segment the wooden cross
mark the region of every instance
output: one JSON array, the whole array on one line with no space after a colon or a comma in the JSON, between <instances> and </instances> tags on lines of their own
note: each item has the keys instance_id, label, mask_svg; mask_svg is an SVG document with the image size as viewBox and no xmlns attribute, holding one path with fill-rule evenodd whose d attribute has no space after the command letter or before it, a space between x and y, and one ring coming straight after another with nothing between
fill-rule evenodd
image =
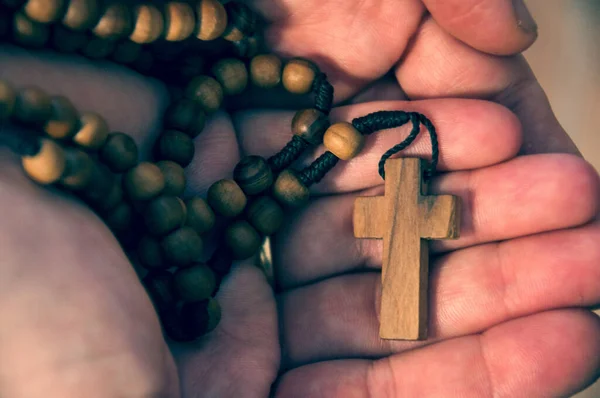
<instances>
[{"instance_id":1,"label":"wooden cross","mask_svg":"<svg viewBox=\"0 0 600 398\"><path fill-rule=\"evenodd\" d=\"M354 235L358 238L383 239L382 285L383 285L380 316L380 338L387 339L417 340L427 338L428 252L428 242L424 239L454 239L459 237L460 204L459 198L450 195L426 196L426 187L422 182L422 173L426 162L417 158L389 159L385 165L385 196L367 197L357 197L354 210Z\"/></svg>"}]
</instances>

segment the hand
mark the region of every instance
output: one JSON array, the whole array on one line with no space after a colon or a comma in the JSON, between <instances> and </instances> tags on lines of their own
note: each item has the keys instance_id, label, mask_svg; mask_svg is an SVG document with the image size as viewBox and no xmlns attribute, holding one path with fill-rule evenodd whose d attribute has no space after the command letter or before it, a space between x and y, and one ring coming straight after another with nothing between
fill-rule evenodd
<instances>
[{"instance_id":1,"label":"hand","mask_svg":"<svg viewBox=\"0 0 600 398\"><path fill-rule=\"evenodd\" d=\"M595 173L581 161L564 155L520 158L493 166L516 155L521 143L519 122L503 108L482 101L441 100L410 103L390 101L363 104L337 109L332 118L345 120L379 109L417 110L430 116L440 131L442 166L448 172L434 184L434 191L461 194L476 207L465 210L463 237L455 246L437 246L437 252L446 254L433 266L432 301L432 340L429 347L378 362L362 361L324 362L287 371L277 389L279 396L312 396L301 388L321 386L322 396L336 396L326 387L338 389L338 396L349 396L345 387L361 394L368 386L375 397L400 372L424 375L424 368L431 372L425 380L415 377L410 384L397 380L398 394L424 396L437 393L426 389L436 387L447 393L447 376L467 381L482 364L476 353L478 338L468 336L482 332L489 357L497 361L489 364L497 394L534 396L568 394L589 382L596 363L598 326L595 319L577 310L549 311L597 304L594 247L595 225L574 229L587 223L596 214L597 182ZM27 183L8 159L4 159L0 202L12 210L1 228L6 231L0 252L6 253L3 324L18 325L3 338L2 363L15 364L2 372L7 396L91 396L138 396L178 394L177 376L149 302L128 263L105 228L85 209ZM368 273L334 277L349 270L362 271L378 264L379 249L355 242L349 230L353 193L320 198L293 220L277 239L276 254L279 282L285 292L279 297L284 354L280 365L274 299L260 272L248 265L238 265L218 294L224 317L217 330L196 346L174 347L184 396L266 396L278 372L314 362L343 358L377 358L415 347L409 344L384 346L376 339L375 302L377 276ZM67 93L81 109L94 109L109 118L112 127L135 135L146 149L153 141L165 98L161 88L116 67L105 73L94 66L58 59L39 61L15 53L6 55L1 74L13 81L40 85L52 94ZM190 169L190 193L203 193L212 182L231 172L238 158L236 134L244 152L269 156L287 142L291 112L252 111L234 115L235 132L227 115L219 113L198 139L196 160ZM382 152L405 136L402 129L379 133L360 157L332 173L314 192L326 194L363 190L380 184L375 165ZM505 297L492 282L499 268L480 261L501 245L536 272L545 284L519 285L524 276L507 280L505 291L514 295ZM482 372L473 385L457 384L452 388L479 396L486 386ZM555 276L563 267L550 261L556 254L570 259L568 278ZM544 342L530 331L508 346L517 329L526 332L543 327ZM446 351L463 353L449 369L433 367L448 361ZM427 140L419 140L408 153L427 154ZM514 357L522 352L510 369L492 367ZM350 326L342 322L350 316L357 316ZM507 272L523 269L518 261ZM86 102L82 99L88 92L96 95ZM553 334L560 325L571 329ZM571 241L583 246L574 251ZM354 328L362 322L370 328ZM313 341L299 340L309 334Z\"/></svg>"}]
</instances>

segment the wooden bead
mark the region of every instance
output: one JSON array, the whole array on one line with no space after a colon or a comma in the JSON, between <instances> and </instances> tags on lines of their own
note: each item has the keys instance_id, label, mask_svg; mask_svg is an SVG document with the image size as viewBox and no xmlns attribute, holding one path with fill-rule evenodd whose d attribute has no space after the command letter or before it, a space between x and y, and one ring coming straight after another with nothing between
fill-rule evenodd
<instances>
[{"instance_id":1,"label":"wooden bead","mask_svg":"<svg viewBox=\"0 0 600 398\"><path fill-rule=\"evenodd\" d=\"M213 74L222 87L224 94L229 95L237 95L244 91L248 82L248 73L245 64L240 60L232 58L227 58L219 61L213 66L212 71Z\"/></svg>"},{"instance_id":2,"label":"wooden bead","mask_svg":"<svg viewBox=\"0 0 600 398\"><path fill-rule=\"evenodd\" d=\"M61 179L61 184L66 187L73 190L77 190L85 188L90 183L92 176L94 166L94 162L90 156L84 152L76 149L70 149L66 151L66 168Z\"/></svg>"},{"instance_id":3,"label":"wooden bead","mask_svg":"<svg viewBox=\"0 0 600 398\"><path fill-rule=\"evenodd\" d=\"M235 181L228 179L223 179L212 184L209 189L207 195L207 201L211 208L217 213L225 217L232 218L242 213L246 205L247 201L246 196L240 187Z\"/></svg>"},{"instance_id":4,"label":"wooden bead","mask_svg":"<svg viewBox=\"0 0 600 398\"><path fill-rule=\"evenodd\" d=\"M133 210L130 204L126 202L121 202L111 210L104 218L105 222L109 228L113 231L118 232L123 232L128 230L131 225L133 221Z\"/></svg>"},{"instance_id":5,"label":"wooden bead","mask_svg":"<svg viewBox=\"0 0 600 398\"><path fill-rule=\"evenodd\" d=\"M99 13L98 5L101 4L96 0L67 0L68 4L65 15L62 19L62 24L66 27L78 31L85 30L92 27L98 21Z\"/></svg>"},{"instance_id":6,"label":"wooden bead","mask_svg":"<svg viewBox=\"0 0 600 398\"><path fill-rule=\"evenodd\" d=\"M142 45L127 40L121 42L116 45L111 57L114 61L120 64L127 65L133 64L137 59L140 55L142 51Z\"/></svg>"},{"instance_id":7,"label":"wooden bead","mask_svg":"<svg viewBox=\"0 0 600 398\"><path fill-rule=\"evenodd\" d=\"M168 2L165 6L165 24L164 28L165 32L165 40L170 41L181 41L186 39L191 36L195 29L196 23L194 11L188 3L178 2Z\"/></svg>"},{"instance_id":8,"label":"wooden bead","mask_svg":"<svg viewBox=\"0 0 600 398\"><path fill-rule=\"evenodd\" d=\"M211 298L207 300L183 303L181 314L181 324L186 336L195 336L196 338L211 332L219 324L221 317L221 310L218 303L215 299Z\"/></svg>"},{"instance_id":9,"label":"wooden bead","mask_svg":"<svg viewBox=\"0 0 600 398\"><path fill-rule=\"evenodd\" d=\"M104 201L112 194L114 189L115 189L116 179L115 175L103 164L97 161L93 164L92 175L89 182L81 192L82 198L88 202L91 206L96 207L101 206Z\"/></svg>"},{"instance_id":10,"label":"wooden bead","mask_svg":"<svg viewBox=\"0 0 600 398\"><path fill-rule=\"evenodd\" d=\"M282 62L280 58L272 54L264 54L262 55L258 55L253 58L250 63L250 74L253 84L262 88L274 88L280 84L282 76Z\"/></svg>"},{"instance_id":11,"label":"wooden bead","mask_svg":"<svg viewBox=\"0 0 600 398\"><path fill-rule=\"evenodd\" d=\"M116 41L112 39L106 39L93 37L88 41L86 42L81 50L81 54L89 58L94 59L103 59L108 57L115 49L116 45Z\"/></svg>"},{"instance_id":12,"label":"wooden bead","mask_svg":"<svg viewBox=\"0 0 600 398\"><path fill-rule=\"evenodd\" d=\"M194 143L188 135L179 131L173 130L166 130L160 137L157 143L156 150L156 158L160 160L170 160L175 162L184 167L188 166L194 157L195 149Z\"/></svg>"},{"instance_id":13,"label":"wooden bead","mask_svg":"<svg viewBox=\"0 0 600 398\"><path fill-rule=\"evenodd\" d=\"M199 103L207 113L215 113L220 107L223 100L223 89L220 83L216 80L207 76L198 76L190 82L186 89L186 97Z\"/></svg>"},{"instance_id":14,"label":"wooden bead","mask_svg":"<svg viewBox=\"0 0 600 398\"><path fill-rule=\"evenodd\" d=\"M30 178L40 184L51 184L56 182L60 179L64 172L66 167L66 157L64 149L51 140L46 139L42 139L40 149L38 153L34 155L22 157L22 165L25 171Z\"/></svg>"},{"instance_id":15,"label":"wooden bead","mask_svg":"<svg viewBox=\"0 0 600 398\"><path fill-rule=\"evenodd\" d=\"M213 298L209 298L207 305L208 318L207 327L206 333L210 332L215 329L220 322L222 313L221 308L217 300Z\"/></svg>"},{"instance_id":16,"label":"wooden bead","mask_svg":"<svg viewBox=\"0 0 600 398\"><path fill-rule=\"evenodd\" d=\"M200 0L200 1L197 7L198 23L196 33L197 38L204 41L208 41L216 39L222 35L227 27L228 20L227 19L227 14L223 5L218 0Z\"/></svg>"},{"instance_id":17,"label":"wooden bead","mask_svg":"<svg viewBox=\"0 0 600 398\"><path fill-rule=\"evenodd\" d=\"M88 112L84 112L79 119L79 127L72 140L79 146L88 150L97 150L103 146L109 134L109 129L105 120L99 114Z\"/></svg>"},{"instance_id":18,"label":"wooden bead","mask_svg":"<svg viewBox=\"0 0 600 398\"><path fill-rule=\"evenodd\" d=\"M76 132L79 116L76 110L70 101L66 97L60 96L51 97L51 114L43 129L46 133L46 134L55 139L63 139L71 137Z\"/></svg>"},{"instance_id":19,"label":"wooden bead","mask_svg":"<svg viewBox=\"0 0 600 398\"><path fill-rule=\"evenodd\" d=\"M88 40L87 36L84 32L76 31L66 28L60 25L54 25L52 28L52 36L51 40L53 48L60 52L71 53L79 51L84 47Z\"/></svg>"},{"instance_id":20,"label":"wooden bead","mask_svg":"<svg viewBox=\"0 0 600 398\"><path fill-rule=\"evenodd\" d=\"M175 304L176 300L176 296L174 288L174 277L172 273L162 270L152 270L144 277L143 282L146 289L155 306L160 310Z\"/></svg>"},{"instance_id":21,"label":"wooden bead","mask_svg":"<svg viewBox=\"0 0 600 398\"><path fill-rule=\"evenodd\" d=\"M134 140L127 134L117 132L109 135L99 154L101 160L112 170L119 173L127 171L136 165L138 160L138 149Z\"/></svg>"},{"instance_id":22,"label":"wooden bead","mask_svg":"<svg viewBox=\"0 0 600 398\"><path fill-rule=\"evenodd\" d=\"M238 41L232 42L235 55L245 58L250 58L256 56L262 48L262 40L261 36L254 35L252 36L247 36L242 39Z\"/></svg>"},{"instance_id":23,"label":"wooden bead","mask_svg":"<svg viewBox=\"0 0 600 398\"><path fill-rule=\"evenodd\" d=\"M323 140L323 136L330 124L328 117L322 112L316 109L304 109L306 110L301 110L296 113L292 121L292 131L295 135L299 136L311 144L317 146L321 144Z\"/></svg>"},{"instance_id":24,"label":"wooden bead","mask_svg":"<svg viewBox=\"0 0 600 398\"><path fill-rule=\"evenodd\" d=\"M309 199L309 191L308 189L297 176L297 175L290 170L286 169L280 173L274 184L273 193L274 197L282 204L289 207L296 207L301 206L307 203Z\"/></svg>"},{"instance_id":25,"label":"wooden bead","mask_svg":"<svg viewBox=\"0 0 600 398\"><path fill-rule=\"evenodd\" d=\"M268 196L261 196L250 203L247 210L247 218L254 228L262 234L268 236L274 234L282 225L284 217L284 212L280 205L273 199Z\"/></svg>"},{"instance_id":26,"label":"wooden bead","mask_svg":"<svg viewBox=\"0 0 600 398\"><path fill-rule=\"evenodd\" d=\"M162 236L167 234L184 225L186 218L186 213L185 204L178 198L174 196L161 196L150 201L144 211L144 220L149 233L156 236Z\"/></svg>"},{"instance_id":27,"label":"wooden bead","mask_svg":"<svg viewBox=\"0 0 600 398\"><path fill-rule=\"evenodd\" d=\"M323 138L323 143L327 150L328 150L342 160L349 160L356 156L362 149L365 141L364 137L351 123L345 122L341 122L331 125L327 130Z\"/></svg>"},{"instance_id":28,"label":"wooden bead","mask_svg":"<svg viewBox=\"0 0 600 398\"><path fill-rule=\"evenodd\" d=\"M131 11L128 5L120 3L112 3L104 9L96 25L92 30L93 34L100 38L113 40L128 36L133 28Z\"/></svg>"},{"instance_id":29,"label":"wooden bead","mask_svg":"<svg viewBox=\"0 0 600 398\"><path fill-rule=\"evenodd\" d=\"M149 200L161 194L165 186L165 178L160 168L155 164L148 162L141 162L123 175L123 186L126 193L131 200L136 201L144 201Z\"/></svg>"},{"instance_id":30,"label":"wooden bead","mask_svg":"<svg viewBox=\"0 0 600 398\"><path fill-rule=\"evenodd\" d=\"M302 59L291 59L285 66L283 70L283 75L282 79L284 88L291 93L298 94L305 94L311 91L313 83L317 75L318 69L312 62Z\"/></svg>"},{"instance_id":31,"label":"wooden bead","mask_svg":"<svg viewBox=\"0 0 600 398\"><path fill-rule=\"evenodd\" d=\"M261 243L261 238L257 231L245 220L239 220L228 226L225 232L225 243L231 250L234 259L240 260L248 258L257 253Z\"/></svg>"},{"instance_id":32,"label":"wooden bead","mask_svg":"<svg viewBox=\"0 0 600 398\"><path fill-rule=\"evenodd\" d=\"M6 82L0 79L0 121L6 120L11 117L15 108L16 101L17 95L16 91Z\"/></svg>"},{"instance_id":33,"label":"wooden bead","mask_svg":"<svg viewBox=\"0 0 600 398\"><path fill-rule=\"evenodd\" d=\"M187 210L187 216L186 225L191 227L199 234L203 234L211 230L215 223L215 215L213 211L205 200L199 197L193 197L185 202Z\"/></svg>"},{"instance_id":34,"label":"wooden bead","mask_svg":"<svg viewBox=\"0 0 600 398\"><path fill-rule=\"evenodd\" d=\"M24 6L24 13L32 20L41 23L49 23L55 21L62 16L63 8L65 0L27 0Z\"/></svg>"},{"instance_id":35,"label":"wooden bead","mask_svg":"<svg viewBox=\"0 0 600 398\"><path fill-rule=\"evenodd\" d=\"M233 257L231 252L228 248L224 247L218 247L211 257L208 262L208 266L220 277L222 277L229 273L233 262Z\"/></svg>"},{"instance_id":36,"label":"wooden bead","mask_svg":"<svg viewBox=\"0 0 600 398\"><path fill-rule=\"evenodd\" d=\"M164 260L160 241L159 241L154 237L148 235L141 238L138 244L137 251L138 259L144 267L149 269L168 268L168 264Z\"/></svg>"},{"instance_id":37,"label":"wooden bead","mask_svg":"<svg viewBox=\"0 0 600 398\"><path fill-rule=\"evenodd\" d=\"M160 161L155 164L160 168L165 180L165 186L163 190L163 195L180 196L184 193L186 185L186 179L184 169L178 164L174 162L170 161Z\"/></svg>"},{"instance_id":38,"label":"wooden bead","mask_svg":"<svg viewBox=\"0 0 600 398\"><path fill-rule=\"evenodd\" d=\"M133 13L133 31L129 37L130 40L139 44L147 44L155 41L164 33L164 19L160 10L151 5L144 4L135 6Z\"/></svg>"},{"instance_id":39,"label":"wooden bead","mask_svg":"<svg viewBox=\"0 0 600 398\"><path fill-rule=\"evenodd\" d=\"M207 266L203 264L196 264L188 268L179 269L174 275L174 281L176 293L180 299L191 302L209 299L216 287L217 278L213 271Z\"/></svg>"},{"instance_id":40,"label":"wooden bead","mask_svg":"<svg viewBox=\"0 0 600 398\"><path fill-rule=\"evenodd\" d=\"M16 43L25 47L41 48L48 42L50 35L50 31L48 25L42 24L31 20L21 12L19 12L14 15L13 24L13 38Z\"/></svg>"},{"instance_id":41,"label":"wooden bead","mask_svg":"<svg viewBox=\"0 0 600 398\"><path fill-rule=\"evenodd\" d=\"M187 133L193 139L201 133L205 126L206 117L202 107L194 101L184 98L172 104L166 111L165 116L165 128L177 130Z\"/></svg>"},{"instance_id":42,"label":"wooden bead","mask_svg":"<svg viewBox=\"0 0 600 398\"><path fill-rule=\"evenodd\" d=\"M223 35L223 39L234 42L242 40L245 36L253 34L256 29L257 21L256 13L251 10L247 5L239 2L228 2L225 6L228 18L228 26Z\"/></svg>"},{"instance_id":43,"label":"wooden bead","mask_svg":"<svg viewBox=\"0 0 600 398\"><path fill-rule=\"evenodd\" d=\"M183 267L189 265L198 259L198 258L202 253L203 242L199 235L190 227L183 227L176 230L164 238L161 244L165 258L171 265L179 266Z\"/></svg>"},{"instance_id":44,"label":"wooden bead","mask_svg":"<svg viewBox=\"0 0 600 398\"><path fill-rule=\"evenodd\" d=\"M26 87L19 91L16 98L15 108L13 114L14 119L22 123L30 125L43 125L48 119L52 111L51 100L49 96L43 91L34 87Z\"/></svg>"},{"instance_id":45,"label":"wooden bead","mask_svg":"<svg viewBox=\"0 0 600 398\"><path fill-rule=\"evenodd\" d=\"M122 185L119 178L113 178L111 187L104 199L100 201L96 204L96 208L102 212L105 213L112 211L123 199L123 192Z\"/></svg>"},{"instance_id":46,"label":"wooden bead","mask_svg":"<svg viewBox=\"0 0 600 398\"><path fill-rule=\"evenodd\" d=\"M256 195L270 188L273 182L273 174L271 169L266 160L259 156L245 156L236 166L233 173L234 179L243 191L248 195Z\"/></svg>"}]
</instances>

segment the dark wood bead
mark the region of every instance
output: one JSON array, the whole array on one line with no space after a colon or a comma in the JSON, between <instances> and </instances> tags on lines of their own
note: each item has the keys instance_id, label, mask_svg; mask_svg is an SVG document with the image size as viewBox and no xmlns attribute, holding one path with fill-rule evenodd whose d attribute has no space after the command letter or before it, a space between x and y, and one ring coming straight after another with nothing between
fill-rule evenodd
<instances>
[{"instance_id":1,"label":"dark wood bead","mask_svg":"<svg viewBox=\"0 0 600 398\"><path fill-rule=\"evenodd\" d=\"M175 288L179 298L185 301L199 301L208 299L216 287L217 279L215 274L207 265L198 263L188 268L179 269L174 275Z\"/></svg>"},{"instance_id":2,"label":"dark wood bead","mask_svg":"<svg viewBox=\"0 0 600 398\"><path fill-rule=\"evenodd\" d=\"M186 179L184 169L178 164L174 162L170 161L160 161L156 163L156 164L161 170L165 180L165 186L163 190L163 195L180 196L184 193L186 185Z\"/></svg>"},{"instance_id":3,"label":"dark wood bead","mask_svg":"<svg viewBox=\"0 0 600 398\"><path fill-rule=\"evenodd\" d=\"M66 168L61 179L61 184L66 187L73 190L79 190L84 188L89 184L92 177L94 165L94 160L86 153L80 150L74 149L68 149L66 152Z\"/></svg>"},{"instance_id":4,"label":"dark wood bead","mask_svg":"<svg viewBox=\"0 0 600 398\"><path fill-rule=\"evenodd\" d=\"M82 49L88 41L88 38L84 32L71 30L60 25L53 25L51 35L51 40L53 48L60 52L69 53L73 53Z\"/></svg>"},{"instance_id":5,"label":"dark wood bead","mask_svg":"<svg viewBox=\"0 0 600 398\"><path fill-rule=\"evenodd\" d=\"M202 240L198 234L190 227L186 226L176 230L164 238L161 243L165 259L172 265L183 267L183 266L187 266L198 260L199 256L202 254L203 244Z\"/></svg>"},{"instance_id":6,"label":"dark wood bead","mask_svg":"<svg viewBox=\"0 0 600 398\"><path fill-rule=\"evenodd\" d=\"M133 14L133 30L129 38L131 41L139 44L147 44L156 41L164 32L164 17L160 10L152 5L146 4L141 4L134 7Z\"/></svg>"},{"instance_id":7,"label":"dark wood bead","mask_svg":"<svg viewBox=\"0 0 600 398\"><path fill-rule=\"evenodd\" d=\"M220 83L211 77L207 76L198 76L191 81L187 86L185 94L186 98L193 100L200 104L207 113L215 113L220 107L223 100L223 89Z\"/></svg>"},{"instance_id":8,"label":"dark wood bead","mask_svg":"<svg viewBox=\"0 0 600 398\"><path fill-rule=\"evenodd\" d=\"M305 94L310 92L314 81L318 72L318 68L311 62L304 59L297 58L289 61L285 66L283 70L283 75L282 77L283 85L288 92L295 94Z\"/></svg>"},{"instance_id":9,"label":"dark wood bead","mask_svg":"<svg viewBox=\"0 0 600 398\"><path fill-rule=\"evenodd\" d=\"M302 182L295 173L288 169L286 169L280 173L275 182L273 192L274 197L283 205L289 207L298 207L307 203L309 199L309 190Z\"/></svg>"},{"instance_id":10,"label":"dark wood bead","mask_svg":"<svg viewBox=\"0 0 600 398\"><path fill-rule=\"evenodd\" d=\"M175 162L184 167L188 166L191 162L194 156L195 150L194 142L192 140L187 134L176 130L166 130L160 137L157 143L156 149L156 156L157 160L170 160Z\"/></svg>"},{"instance_id":11,"label":"dark wood bead","mask_svg":"<svg viewBox=\"0 0 600 398\"><path fill-rule=\"evenodd\" d=\"M191 334L188 327L185 325L179 308L174 304L168 307L160 309L158 312L163 330L168 338L176 342L183 343L192 342L202 335Z\"/></svg>"},{"instance_id":12,"label":"dark wood bead","mask_svg":"<svg viewBox=\"0 0 600 398\"><path fill-rule=\"evenodd\" d=\"M92 59L103 59L108 57L115 49L117 43L115 40L93 37L85 43L83 47L80 51L82 55Z\"/></svg>"},{"instance_id":13,"label":"dark wood bead","mask_svg":"<svg viewBox=\"0 0 600 398\"><path fill-rule=\"evenodd\" d=\"M130 204L122 201L118 204L113 209L108 212L104 218L107 225L112 231L117 232L123 232L127 231L130 227L132 223L134 218L133 214L133 210Z\"/></svg>"},{"instance_id":14,"label":"dark wood bead","mask_svg":"<svg viewBox=\"0 0 600 398\"><path fill-rule=\"evenodd\" d=\"M234 259L240 260L248 258L256 254L261 244L261 238L257 231L246 220L240 220L233 223L226 228L225 235L225 242L231 251Z\"/></svg>"},{"instance_id":15,"label":"dark wood bead","mask_svg":"<svg viewBox=\"0 0 600 398\"><path fill-rule=\"evenodd\" d=\"M201 133L205 126L206 117L203 109L201 105L189 99L183 98L174 103L166 110L165 117L165 128L177 130L187 133L193 139Z\"/></svg>"},{"instance_id":16,"label":"dark wood bead","mask_svg":"<svg viewBox=\"0 0 600 398\"><path fill-rule=\"evenodd\" d=\"M227 27L228 22L227 18L227 14L223 5L218 0L200 0L197 6L197 10L198 22L196 32L196 37L201 40L206 41L214 40L220 37L224 32Z\"/></svg>"},{"instance_id":17,"label":"dark wood bead","mask_svg":"<svg viewBox=\"0 0 600 398\"><path fill-rule=\"evenodd\" d=\"M11 117L15 108L17 93L6 81L0 80L0 121L8 119Z\"/></svg>"},{"instance_id":18,"label":"dark wood bead","mask_svg":"<svg viewBox=\"0 0 600 398\"><path fill-rule=\"evenodd\" d=\"M186 217L186 213L185 204L178 198L174 196L161 196L150 201L146 207L144 213L144 218L146 226L150 234L157 236L163 236L181 227L185 223Z\"/></svg>"},{"instance_id":19,"label":"dark wood bead","mask_svg":"<svg viewBox=\"0 0 600 398\"><path fill-rule=\"evenodd\" d=\"M280 58L273 54L256 55L251 61L250 66L250 74L252 82L255 86L263 88L274 88L280 84L282 76L282 62Z\"/></svg>"},{"instance_id":20,"label":"dark wood bead","mask_svg":"<svg viewBox=\"0 0 600 398\"><path fill-rule=\"evenodd\" d=\"M105 198L97 203L95 207L104 214L106 214L113 210L123 199L123 191L120 176L114 176L111 187L107 194Z\"/></svg>"},{"instance_id":21,"label":"dark wood bead","mask_svg":"<svg viewBox=\"0 0 600 398\"><path fill-rule=\"evenodd\" d=\"M259 156L245 156L236 166L233 173L234 179L243 191L248 195L256 195L270 188L273 182L273 173L266 160Z\"/></svg>"},{"instance_id":22,"label":"dark wood bead","mask_svg":"<svg viewBox=\"0 0 600 398\"><path fill-rule=\"evenodd\" d=\"M360 153L364 145L365 138L351 123L345 122L339 122L330 126L325 133L323 140L324 146L332 153L342 160L350 160Z\"/></svg>"},{"instance_id":23,"label":"dark wood bead","mask_svg":"<svg viewBox=\"0 0 600 398\"><path fill-rule=\"evenodd\" d=\"M246 205L247 199L243 191L235 181L228 179L223 179L212 184L207 193L207 201L210 206L216 213L228 218L232 218L242 213Z\"/></svg>"},{"instance_id":24,"label":"dark wood bead","mask_svg":"<svg viewBox=\"0 0 600 398\"><path fill-rule=\"evenodd\" d=\"M127 134L117 132L109 135L99 154L101 160L112 170L119 173L127 171L136 165L138 161L138 148L134 140Z\"/></svg>"},{"instance_id":25,"label":"dark wood bead","mask_svg":"<svg viewBox=\"0 0 600 398\"><path fill-rule=\"evenodd\" d=\"M193 9L189 4L182 2L168 2L165 6L165 27L165 40L170 41L181 41L186 39L193 34L196 26L196 20Z\"/></svg>"},{"instance_id":26,"label":"dark wood bead","mask_svg":"<svg viewBox=\"0 0 600 398\"><path fill-rule=\"evenodd\" d=\"M52 109L50 97L43 91L35 87L27 87L20 90L17 94L15 106L13 114L13 118L19 122L29 125L44 125L50 116Z\"/></svg>"},{"instance_id":27,"label":"dark wood bead","mask_svg":"<svg viewBox=\"0 0 600 398\"><path fill-rule=\"evenodd\" d=\"M115 2L107 6L100 15L98 22L92 30L93 34L100 38L113 40L126 37L130 34L133 28L132 12L129 5Z\"/></svg>"},{"instance_id":28,"label":"dark wood bead","mask_svg":"<svg viewBox=\"0 0 600 398\"><path fill-rule=\"evenodd\" d=\"M48 25L42 24L31 20L21 12L17 12L14 16L13 21L13 38L16 43L24 47L41 48L48 42L50 35L50 31Z\"/></svg>"},{"instance_id":29,"label":"dark wood bead","mask_svg":"<svg viewBox=\"0 0 600 398\"><path fill-rule=\"evenodd\" d=\"M255 199L248 205L247 214L248 221L262 234L268 236L273 234L278 231L282 224L284 219L284 213L282 208L275 200L268 196L262 196Z\"/></svg>"},{"instance_id":30,"label":"dark wood bead","mask_svg":"<svg viewBox=\"0 0 600 398\"><path fill-rule=\"evenodd\" d=\"M116 182L116 176L103 164L95 160L92 171L92 175L89 182L81 191L82 198L88 202L92 207L96 208L100 206L111 193L113 193L114 185Z\"/></svg>"},{"instance_id":31,"label":"dark wood bead","mask_svg":"<svg viewBox=\"0 0 600 398\"><path fill-rule=\"evenodd\" d=\"M248 73L245 64L240 60L232 58L227 58L219 61L213 66L212 71L213 74L222 87L224 94L229 95L236 95L242 93L248 85Z\"/></svg>"},{"instance_id":32,"label":"dark wood bead","mask_svg":"<svg viewBox=\"0 0 600 398\"><path fill-rule=\"evenodd\" d=\"M114 61L120 64L127 65L133 64L137 59L140 55L142 51L142 45L138 44L131 41L125 40L116 45L111 57Z\"/></svg>"},{"instance_id":33,"label":"dark wood bead","mask_svg":"<svg viewBox=\"0 0 600 398\"><path fill-rule=\"evenodd\" d=\"M32 20L41 23L47 23L54 22L62 16L63 8L65 0L27 0L23 8L26 15Z\"/></svg>"},{"instance_id":34,"label":"dark wood bead","mask_svg":"<svg viewBox=\"0 0 600 398\"><path fill-rule=\"evenodd\" d=\"M188 335L201 336L214 330L221 320L221 310L218 303L215 299L211 298L207 300L185 303L182 308L181 316L183 327Z\"/></svg>"},{"instance_id":35,"label":"dark wood bead","mask_svg":"<svg viewBox=\"0 0 600 398\"><path fill-rule=\"evenodd\" d=\"M203 234L211 230L215 223L215 215L213 211L205 200L199 197L194 197L186 200L187 216L186 225L191 227L199 234Z\"/></svg>"},{"instance_id":36,"label":"dark wood bead","mask_svg":"<svg viewBox=\"0 0 600 398\"><path fill-rule=\"evenodd\" d=\"M225 247L220 247L219 249L218 247L209 260L207 264L219 277L223 277L224 275L228 274L231 268L233 261L233 256L230 250Z\"/></svg>"},{"instance_id":37,"label":"dark wood bead","mask_svg":"<svg viewBox=\"0 0 600 398\"><path fill-rule=\"evenodd\" d=\"M169 266L164 258L160 241L159 241L154 237L147 235L141 238L137 247L137 257L143 267L150 269L168 268Z\"/></svg>"},{"instance_id":38,"label":"dark wood bead","mask_svg":"<svg viewBox=\"0 0 600 398\"><path fill-rule=\"evenodd\" d=\"M228 18L228 25L226 30L223 35L223 39L234 42L241 40L247 35L251 35L255 32L257 25L257 18L256 13L251 10L248 6L243 3L237 2L230 2L224 5Z\"/></svg>"},{"instance_id":39,"label":"dark wood bead","mask_svg":"<svg viewBox=\"0 0 600 398\"><path fill-rule=\"evenodd\" d=\"M62 19L62 24L66 27L78 31L85 30L95 25L99 17L99 4L101 3L96 0L68 0L68 4L65 15Z\"/></svg>"},{"instance_id":40,"label":"dark wood bead","mask_svg":"<svg viewBox=\"0 0 600 398\"><path fill-rule=\"evenodd\" d=\"M156 308L159 310L167 308L176 303L176 296L174 288L174 277L172 273L164 270L151 270L143 279L143 283Z\"/></svg>"},{"instance_id":41,"label":"dark wood bead","mask_svg":"<svg viewBox=\"0 0 600 398\"><path fill-rule=\"evenodd\" d=\"M78 126L79 118L78 112L72 104L66 97L60 96L51 97L51 112L48 120L43 128L47 135L58 140L68 138L74 135Z\"/></svg>"},{"instance_id":42,"label":"dark wood bead","mask_svg":"<svg viewBox=\"0 0 600 398\"><path fill-rule=\"evenodd\" d=\"M88 150L95 150L100 148L104 145L109 134L109 129L105 120L99 115L95 113L87 112L81 115L79 119L79 127L72 140L79 146Z\"/></svg>"},{"instance_id":43,"label":"dark wood bead","mask_svg":"<svg viewBox=\"0 0 600 398\"><path fill-rule=\"evenodd\" d=\"M46 139L42 139L40 148L37 154L29 156L23 156L21 160L23 168L27 175L33 180L40 184L51 184L56 182L60 179L64 172L66 167L66 155L64 149L52 140Z\"/></svg>"},{"instance_id":44,"label":"dark wood bead","mask_svg":"<svg viewBox=\"0 0 600 398\"><path fill-rule=\"evenodd\" d=\"M161 194L162 193L166 183L165 178L160 168L155 164L148 162L141 162L126 173L123 178L123 186L125 191L129 198L135 201L144 201L149 200Z\"/></svg>"},{"instance_id":45,"label":"dark wood bead","mask_svg":"<svg viewBox=\"0 0 600 398\"><path fill-rule=\"evenodd\" d=\"M305 140L315 146L321 145L323 141L323 137L325 132L330 125L328 117L322 112L316 109L304 109L306 110L301 110L296 113L292 121L292 132Z\"/></svg>"}]
</instances>

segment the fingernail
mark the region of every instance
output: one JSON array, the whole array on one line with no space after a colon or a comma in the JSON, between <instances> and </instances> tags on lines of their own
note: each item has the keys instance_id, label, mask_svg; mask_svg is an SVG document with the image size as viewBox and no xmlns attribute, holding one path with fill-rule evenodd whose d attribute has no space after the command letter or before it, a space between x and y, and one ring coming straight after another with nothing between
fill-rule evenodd
<instances>
[{"instance_id":1,"label":"fingernail","mask_svg":"<svg viewBox=\"0 0 600 398\"><path fill-rule=\"evenodd\" d=\"M513 0L513 6L515 14L517 21L517 25L528 34L537 34L538 27L530 12L525 4L524 0Z\"/></svg>"}]
</instances>

